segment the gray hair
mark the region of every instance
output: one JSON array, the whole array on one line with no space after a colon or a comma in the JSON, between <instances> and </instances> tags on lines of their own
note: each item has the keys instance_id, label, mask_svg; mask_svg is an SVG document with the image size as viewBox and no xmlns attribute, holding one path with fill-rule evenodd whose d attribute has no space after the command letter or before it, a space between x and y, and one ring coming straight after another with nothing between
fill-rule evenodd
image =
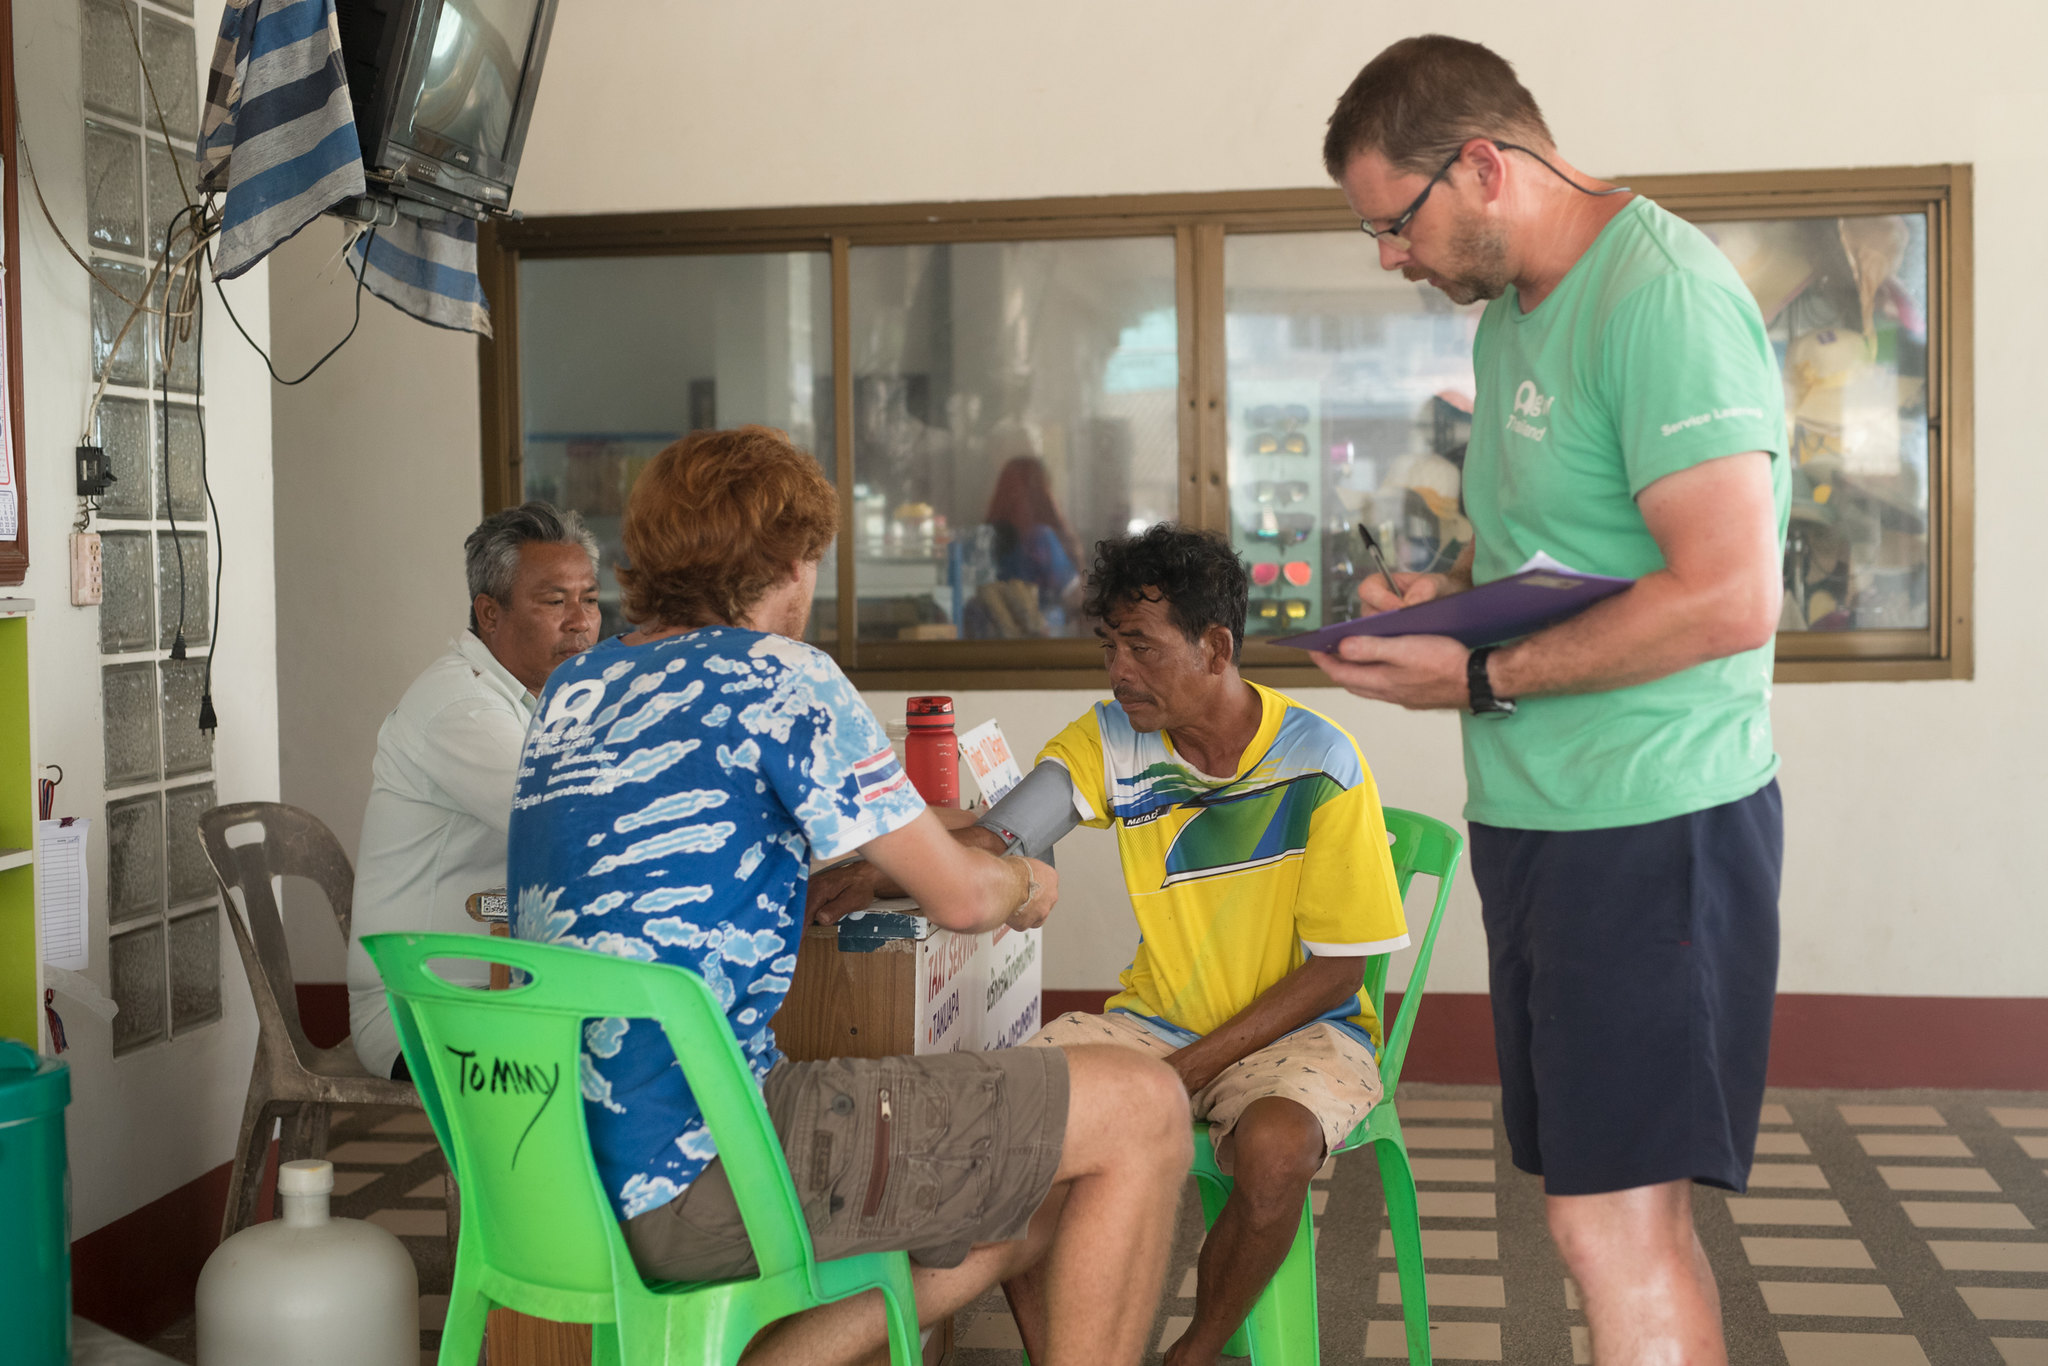
<instances>
[{"instance_id":1,"label":"gray hair","mask_svg":"<svg viewBox=\"0 0 2048 1366\"><path fill-rule=\"evenodd\" d=\"M487 517L465 540L466 575L471 602L470 624L472 631L478 627L473 604L477 595L487 595L502 603L509 600L519 567L521 546L530 543L557 543L578 545L589 555L594 571L599 565L599 544L576 512L559 510L545 501L530 501Z\"/></svg>"}]
</instances>

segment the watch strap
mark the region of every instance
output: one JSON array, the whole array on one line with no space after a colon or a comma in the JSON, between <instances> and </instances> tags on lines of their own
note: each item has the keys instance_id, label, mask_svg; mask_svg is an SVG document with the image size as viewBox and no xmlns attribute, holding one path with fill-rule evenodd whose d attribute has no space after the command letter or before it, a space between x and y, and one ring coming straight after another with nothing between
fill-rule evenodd
<instances>
[{"instance_id":1,"label":"watch strap","mask_svg":"<svg viewBox=\"0 0 2048 1366\"><path fill-rule=\"evenodd\" d=\"M1496 647L1488 645L1472 650L1468 656L1467 675L1470 712L1476 716L1493 716L1512 715L1516 709L1515 701L1497 697L1493 691L1487 667L1488 662Z\"/></svg>"}]
</instances>

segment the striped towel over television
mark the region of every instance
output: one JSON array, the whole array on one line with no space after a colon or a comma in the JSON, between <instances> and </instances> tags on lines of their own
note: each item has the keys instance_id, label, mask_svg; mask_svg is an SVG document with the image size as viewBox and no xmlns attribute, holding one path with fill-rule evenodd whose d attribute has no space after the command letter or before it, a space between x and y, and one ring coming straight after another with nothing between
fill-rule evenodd
<instances>
[{"instance_id":1,"label":"striped towel over television","mask_svg":"<svg viewBox=\"0 0 2048 1366\"><path fill-rule=\"evenodd\" d=\"M477 276L476 223L453 212L436 219L420 220L402 212L397 222L357 239L353 249L359 270L366 271L363 282L370 291L414 317L433 325L490 336L489 309Z\"/></svg>"},{"instance_id":2,"label":"striped towel over television","mask_svg":"<svg viewBox=\"0 0 2048 1366\"><path fill-rule=\"evenodd\" d=\"M202 190L225 194L215 268L219 278L236 278L325 210L365 191L365 178L342 58L334 0L227 0L212 60L199 154Z\"/></svg>"},{"instance_id":3,"label":"striped towel over television","mask_svg":"<svg viewBox=\"0 0 2048 1366\"><path fill-rule=\"evenodd\" d=\"M198 160L203 191L225 195L215 269L221 279L240 275L322 213L366 190L360 143L349 98L334 0L226 0L210 73ZM402 310L433 325L490 335L488 308L476 275L476 224L456 213L436 214L424 219L402 212L397 222L358 236L351 246L366 288Z\"/></svg>"}]
</instances>

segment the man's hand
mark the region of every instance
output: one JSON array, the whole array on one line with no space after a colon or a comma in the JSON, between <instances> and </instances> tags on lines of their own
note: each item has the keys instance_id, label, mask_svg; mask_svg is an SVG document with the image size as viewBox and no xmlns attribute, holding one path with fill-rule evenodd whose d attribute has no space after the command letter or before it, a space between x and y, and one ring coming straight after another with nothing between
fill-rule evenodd
<instances>
[{"instance_id":1,"label":"man's hand","mask_svg":"<svg viewBox=\"0 0 2048 1366\"><path fill-rule=\"evenodd\" d=\"M1220 1073L1237 1059L1214 1047L1204 1047L1209 1043L1206 1038L1170 1053L1165 1060L1179 1077L1188 1095L1192 1097L1216 1078Z\"/></svg>"},{"instance_id":2,"label":"man's hand","mask_svg":"<svg viewBox=\"0 0 2048 1366\"><path fill-rule=\"evenodd\" d=\"M1402 572L1392 575L1401 592L1399 598L1390 592L1383 578L1377 573L1368 574L1359 582L1358 595L1367 616L1415 605L1449 595L1469 585L1459 584L1444 574Z\"/></svg>"},{"instance_id":3,"label":"man's hand","mask_svg":"<svg viewBox=\"0 0 2048 1366\"><path fill-rule=\"evenodd\" d=\"M806 897L808 918L811 924L831 925L850 914L864 910L876 900L883 879L879 869L865 860L855 859L823 869L809 877Z\"/></svg>"},{"instance_id":4,"label":"man's hand","mask_svg":"<svg viewBox=\"0 0 2048 1366\"><path fill-rule=\"evenodd\" d=\"M1045 922L1058 899L1058 874L1052 866L1038 860L1014 856L1028 867L1035 884L1035 893L1004 922L1010 929L1025 930L1037 928Z\"/></svg>"},{"instance_id":5,"label":"man's hand","mask_svg":"<svg viewBox=\"0 0 2048 1366\"><path fill-rule=\"evenodd\" d=\"M1470 650L1452 637L1423 635L1384 637L1358 635L1339 640L1336 654L1311 652L1311 659L1334 681L1356 695L1417 710L1450 708L1463 710L1470 704L1470 693L1466 673ZM1382 595L1386 595L1385 584L1377 584Z\"/></svg>"}]
</instances>

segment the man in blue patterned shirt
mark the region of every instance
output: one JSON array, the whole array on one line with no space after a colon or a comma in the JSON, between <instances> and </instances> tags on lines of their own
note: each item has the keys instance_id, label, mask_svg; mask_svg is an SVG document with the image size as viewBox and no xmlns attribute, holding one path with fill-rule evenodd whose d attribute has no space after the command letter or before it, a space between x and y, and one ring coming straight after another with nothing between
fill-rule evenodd
<instances>
[{"instance_id":1,"label":"man in blue patterned shirt","mask_svg":"<svg viewBox=\"0 0 2048 1366\"><path fill-rule=\"evenodd\" d=\"M777 433L757 427L694 435L662 451L635 485L623 525L625 614L642 626L559 665L539 703L522 755L510 834L514 935L693 970L714 990L761 1085L821 1259L896 1248L912 1252L921 1320L946 1318L996 1282L1040 1264L1053 1324L1046 1362L1137 1362L1153 1315L1190 1144L1186 1098L1172 1070L1128 1050L1097 1047L792 1063L780 1058L770 1025L794 974L809 864L860 851L915 897L935 923L964 933L1041 924L1057 895L1048 865L971 849L950 838L910 785L879 724L829 656L801 642L821 559L838 525L838 497L813 460ZM581 1085L596 1164L642 1272L660 1280L711 1280L751 1274L755 1263L713 1140L662 1031L652 1021L603 1019L586 1024ZM756 1338L748 1362L853 1362L885 1341L878 1297L868 1295L782 1321Z\"/></svg>"}]
</instances>

